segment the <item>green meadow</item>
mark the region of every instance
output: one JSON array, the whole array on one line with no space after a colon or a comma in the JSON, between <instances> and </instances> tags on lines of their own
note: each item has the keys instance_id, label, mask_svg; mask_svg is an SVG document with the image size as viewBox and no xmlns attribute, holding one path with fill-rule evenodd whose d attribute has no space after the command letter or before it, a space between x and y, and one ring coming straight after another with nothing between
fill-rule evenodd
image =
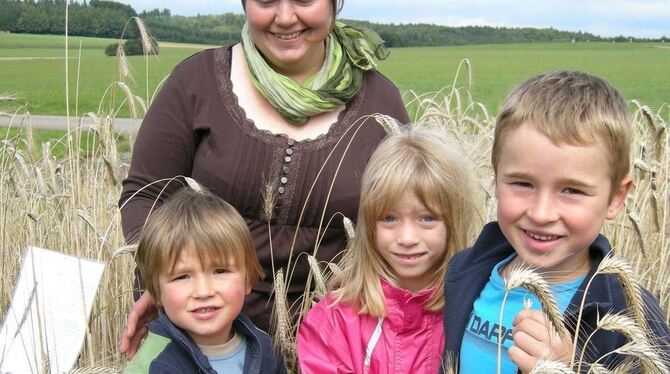
<instances>
[{"instance_id":1,"label":"green meadow","mask_svg":"<svg viewBox=\"0 0 670 374\"><path fill-rule=\"evenodd\" d=\"M474 100L484 103L491 113L495 113L506 92L515 85L531 76L541 72L560 69L578 69L601 76L611 81L629 99L635 99L655 109L670 101L670 45L638 43L553 43L549 44L518 44L412 48L393 49L391 57L380 65L380 69L404 91L411 90L417 93L433 92L452 86L460 60L467 58L470 62L472 81L470 89ZM14 94L31 114L65 114L65 66L64 37L49 35L0 34L0 94ZM70 113L96 112L113 80L116 67L114 58L105 56L103 52L105 47L115 40L94 38L72 37L69 41ZM149 100L157 85L179 61L205 47L167 43L162 43L159 57L149 56ZM126 82L135 95L147 100L144 57L129 57L130 69L133 79ZM467 87L467 72L463 69L458 77L457 86ZM118 116L128 116L129 112L126 107L119 112Z\"/></svg>"},{"instance_id":2,"label":"green meadow","mask_svg":"<svg viewBox=\"0 0 670 374\"><path fill-rule=\"evenodd\" d=\"M491 113L495 114L506 93L517 84L534 75L552 70L580 70L600 76L608 80L619 89L628 100L635 99L657 110L663 103L670 103L670 43L647 44L637 43L557 43L543 44L474 45L468 46L394 49L389 60L382 65L381 70L404 90L411 89L420 92L431 92L452 84L459 62L467 57L472 67L472 83L471 92L474 100L484 103ZM467 74L460 74L457 86L467 85Z\"/></svg>"}]
</instances>

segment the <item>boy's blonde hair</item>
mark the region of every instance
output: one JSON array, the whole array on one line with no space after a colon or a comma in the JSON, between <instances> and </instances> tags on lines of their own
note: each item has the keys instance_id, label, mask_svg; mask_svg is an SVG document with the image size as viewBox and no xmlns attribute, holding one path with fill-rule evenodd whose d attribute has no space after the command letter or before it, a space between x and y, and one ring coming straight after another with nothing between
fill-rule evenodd
<instances>
[{"instance_id":1,"label":"boy's blonde hair","mask_svg":"<svg viewBox=\"0 0 670 374\"><path fill-rule=\"evenodd\" d=\"M337 302L350 303L361 312L377 317L385 315L384 298L380 280L381 276L397 284L392 269L380 254L375 244L376 224L404 194L411 193L437 217L444 222L447 230L447 247L443 257L432 275L432 284L436 286L435 294L427 301L426 308L433 311L442 309L444 303L443 282L448 261L457 251L467 246L475 223L475 205L472 197L474 185L469 166L455 145L442 135L432 131L411 129L402 134L389 136L380 144L371 157L363 175L358 220L354 238L350 242L342 262L343 270L342 276L334 281L336 289L334 293Z\"/></svg>"},{"instance_id":2,"label":"boy's blonde hair","mask_svg":"<svg viewBox=\"0 0 670 374\"><path fill-rule=\"evenodd\" d=\"M590 145L602 141L610 160L611 198L618 190L618 186L629 173L630 165L630 149L632 134L631 121L626 102L617 90L605 80L582 72L558 71L538 75L524 82L509 93L497 118L492 151L492 165L496 173L501 150L507 135L524 123L528 123L557 144Z\"/></svg>"},{"instance_id":3,"label":"boy's blonde hair","mask_svg":"<svg viewBox=\"0 0 670 374\"><path fill-rule=\"evenodd\" d=\"M233 207L222 199L206 191L195 191L189 188L183 188L148 218L141 233L136 254L136 261L145 283L146 288L155 301L160 300L159 276L171 273L182 251L193 247L202 265L225 266L234 259L236 266L246 269L246 282L250 285L262 277L263 273L254 250L251 235L245 221Z\"/></svg>"}]
</instances>

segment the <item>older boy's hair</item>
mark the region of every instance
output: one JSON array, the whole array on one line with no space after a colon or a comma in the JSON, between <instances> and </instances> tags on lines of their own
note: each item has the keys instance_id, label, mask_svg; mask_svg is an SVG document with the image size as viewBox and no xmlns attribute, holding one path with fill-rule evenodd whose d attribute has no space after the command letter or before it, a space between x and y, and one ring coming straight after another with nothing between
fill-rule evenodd
<instances>
[{"instance_id":1,"label":"older boy's hair","mask_svg":"<svg viewBox=\"0 0 670 374\"><path fill-rule=\"evenodd\" d=\"M203 265L227 266L230 260L234 260L237 267L243 266L246 271L246 279L249 286L261 278L263 274L254 249L252 239L247 225L235 208L220 198L206 191L195 191L189 188L183 188L148 218L141 233L136 254L136 261L145 282L146 289L157 302L160 298L159 276L172 272L181 252L187 248L193 248Z\"/></svg>"},{"instance_id":2,"label":"older boy's hair","mask_svg":"<svg viewBox=\"0 0 670 374\"><path fill-rule=\"evenodd\" d=\"M380 276L395 282L392 270L380 254L375 244L376 224L405 193L412 193L433 214L445 223L447 231L447 247L443 257L433 269L432 284L437 285L434 295L427 300L426 309L441 310L444 304L443 281L448 260L459 250L466 247L472 237L475 222L474 181L469 164L462 156L458 147L443 135L432 131L411 129L401 134L388 136L376 149L368 163L363 175L357 225L354 238L349 244L342 261L343 273L334 281L336 301L354 305L360 312L379 317L385 315L383 292L380 282Z\"/></svg>"},{"instance_id":3,"label":"older boy's hair","mask_svg":"<svg viewBox=\"0 0 670 374\"><path fill-rule=\"evenodd\" d=\"M610 173L612 189L612 196L618 189L617 187L630 171L630 149L632 133L631 121L626 102L617 90L605 80L582 72L558 71L542 74L531 78L510 92L504 102L500 113L497 118L492 153L492 165L496 173L502 145L507 135L524 123L530 123L535 128L557 144L590 145L602 141L608 153L610 164Z\"/></svg>"}]
</instances>

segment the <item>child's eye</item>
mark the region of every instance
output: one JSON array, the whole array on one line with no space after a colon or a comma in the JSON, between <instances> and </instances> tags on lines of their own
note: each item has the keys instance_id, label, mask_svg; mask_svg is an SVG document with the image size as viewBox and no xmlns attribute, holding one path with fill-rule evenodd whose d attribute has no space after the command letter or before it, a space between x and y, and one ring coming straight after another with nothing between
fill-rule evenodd
<instances>
[{"instance_id":1,"label":"child's eye","mask_svg":"<svg viewBox=\"0 0 670 374\"><path fill-rule=\"evenodd\" d=\"M532 184L528 182L520 181L514 181L509 184L512 184L514 186L520 187L523 188L531 188L532 186Z\"/></svg>"},{"instance_id":2,"label":"child's eye","mask_svg":"<svg viewBox=\"0 0 670 374\"><path fill-rule=\"evenodd\" d=\"M230 271L229 269L223 268L218 268L214 270L215 275L216 274L222 274L229 273Z\"/></svg>"},{"instance_id":3,"label":"child's eye","mask_svg":"<svg viewBox=\"0 0 670 374\"><path fill-rule=\"evenodd\" d=\"M425 222L434 222L436 220L434 216L430 215L425 215L420 217L420 221Z\"/></svg>"},{"instance_id":4,"label":"child's eye","mask_svg":"<svg viewBox=\"0 0 670 374\"><path fill-rule=\"evenodd\" d=\"M574 188L565 188L564 191L564 193L571 195L582 195L586 194L582 191Z\"/></svg>"},{"instance_id":5,"label":"child's eye","mask_svg":"<svg viewBox=\"0 0 670 374\"><path fill-rule=\"evenodd\" d=\"M189 276L185 274L180 274L172 277L171 278L172 281L176 281L189 279Z\"/></svg>"},{"instance_id":6,"label":"child's eye","mask_svg":"<svg viewBox=\"0 0 670 374\"><path fill-rule=\"evenodd\" d=\"M398 219L394 216L390 215L386 215L381 218L380 221L388 223L394 222Z\"/></svg>"}]
</instances>

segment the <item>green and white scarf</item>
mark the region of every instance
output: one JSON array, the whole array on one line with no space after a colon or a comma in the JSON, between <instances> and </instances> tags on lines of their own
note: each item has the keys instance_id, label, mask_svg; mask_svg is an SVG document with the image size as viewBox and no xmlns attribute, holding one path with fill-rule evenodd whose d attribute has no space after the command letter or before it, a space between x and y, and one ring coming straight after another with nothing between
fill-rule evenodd
<instances>
[{"instance_id":1,"label":"green and white scarf","mask_svg":"<svg viewBox=\"0 0 670 374\"><path fill-rule=\"evenodd\" d=\"M253 43L246 22L242 30L242 43L245 55L252 77L253 84L287 121L302 125L312 116L330 111L348 101L356 95L362 84L364 71L377 69L377 61L388 57L389 52L383 45L383 40L374 32L368 29L351 27L338 21L326 41L326 56L323 66L316 74L300 84L288 77L276 72L271 68Z\"/></svg>"}]
</instances>

